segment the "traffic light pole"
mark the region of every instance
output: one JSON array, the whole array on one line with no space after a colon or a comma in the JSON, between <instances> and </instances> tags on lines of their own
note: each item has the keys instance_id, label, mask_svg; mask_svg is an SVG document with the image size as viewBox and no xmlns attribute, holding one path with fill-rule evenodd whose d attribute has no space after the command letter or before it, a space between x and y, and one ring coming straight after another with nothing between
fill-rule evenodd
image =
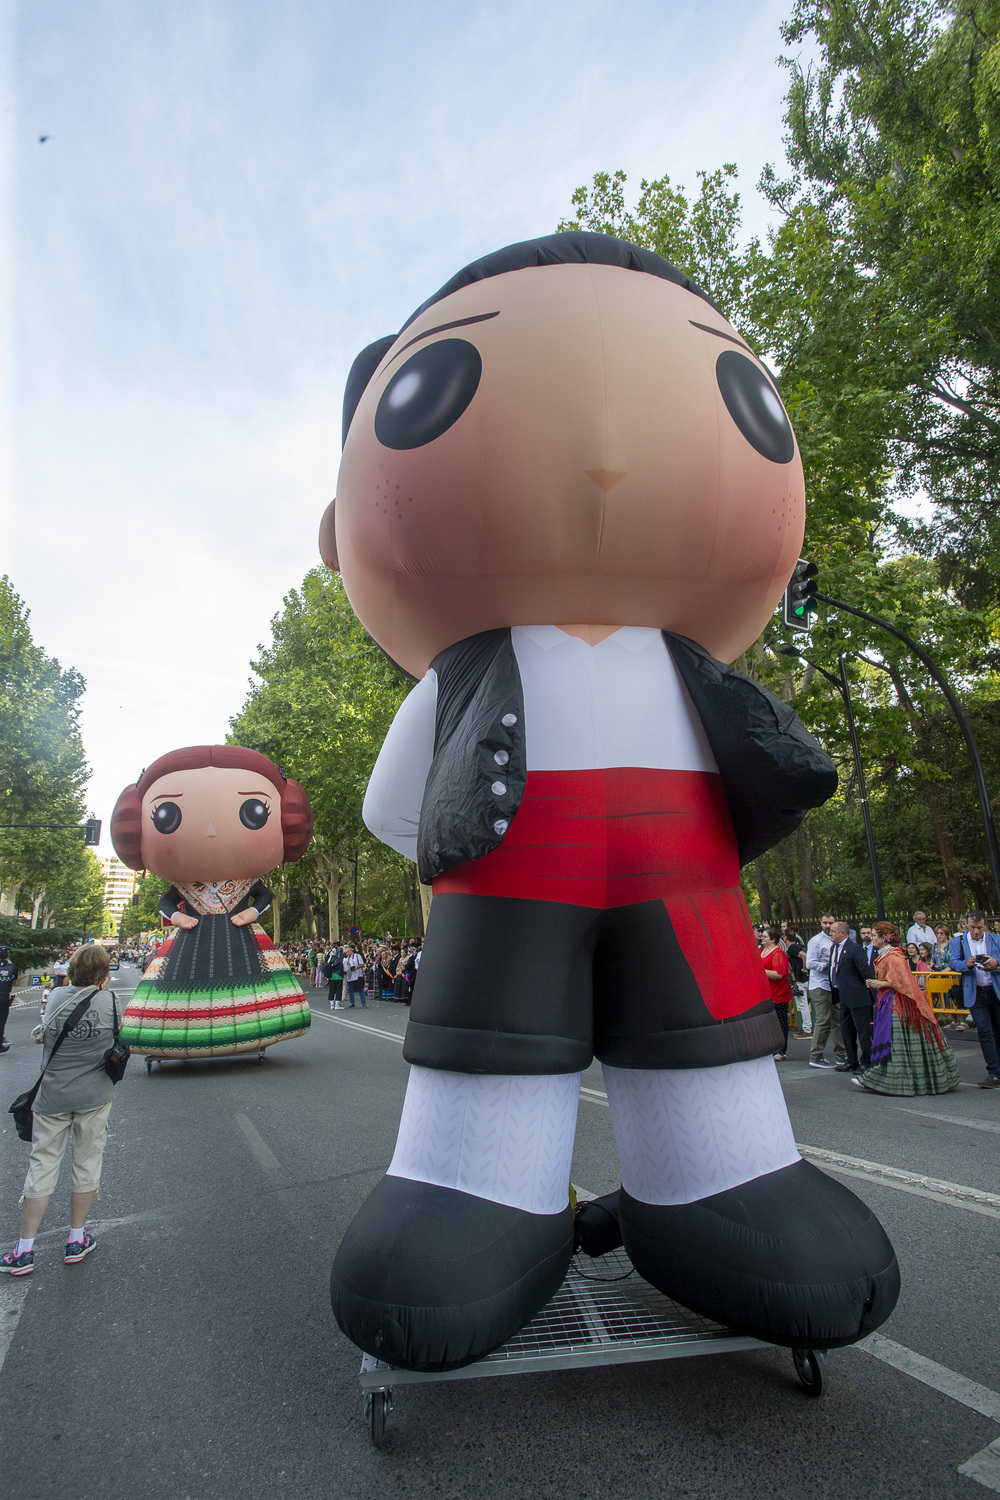
<instances>
[{"instance_id":1,"label":"traffic light pole","mask_svg":"<svg viewBox=\"0 0 1000 1500\"><path fill-rule=\"evenodd\" d=\"M885 919L885 906L876 852L867 792L846 667L845 655L841 653L838 657L840 680L839 686L844 702L858 785L875 893L877 916L880 921Z\"/></svg>"},{"instance_id":2,"label":"traffic light pole","mask_svg":"<svg viewBox=\"0 0 1000 1500\"><path fill-rule=\"evenodd\" d=\"M861 805L876 902L877 919L882 921L885 917L884 899L871 819L864 771L857 734L845 658L842 653L838 658L840 673L839 679L794 648L790 646L781 648L778 654L789 656L794 655L818 672L840 692L844 702Z\"/></svg>"},{"instance_id":3,"label":"traffic light pole","mask_svg":"<svg viewBox=\"0 0 1000 1500\"><path fill-rule=\"evenodd\" d=\"M817 592L814 597L820 602L851 614L888 631L902 642L922 662L941 689L961 729L971 761L990 863L998 910L1000 910L1000 851L981 759L972 730L961 704L944 674L927 652L910 636L888 621L855 606Z\"/></svg>"}]
</instances>

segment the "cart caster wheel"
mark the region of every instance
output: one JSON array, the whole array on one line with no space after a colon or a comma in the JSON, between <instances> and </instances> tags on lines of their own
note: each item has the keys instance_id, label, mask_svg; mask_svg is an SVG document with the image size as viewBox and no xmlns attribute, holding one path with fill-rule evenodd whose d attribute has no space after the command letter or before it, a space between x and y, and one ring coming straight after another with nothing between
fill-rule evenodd
<instances>
[{"instance_id":1,"label":"cart caster wheel","mask_svg":"<svg viewBox=\"0 0 1000 1500\"><path fill-rule=\"evenodd\" d=\"M264 1061L265 1057L265 1051L261 1050L257 1055L258 1064L260 1064Z\"/></svg>"},{"instance_id":2,"label":"cart caster wheel","mask_svg":"<svg viewBox=\"0 0 1000 1500\"><path fill-rule=\"evenodd\" d=\"M391 1390L384 1388L369 1392L366 1398L366 1416L372 1443L377 1447L381 1447L384 1441L387 1414L392 1411Z\"/></svg>"},{"instance_id":3,"label":"cart caster wheel","mask_svg":"<svg viewBox=\"0 0 1000 1500\"><path fill-rule=\"evenodd\" d=\"M819 1397L823 1394L826 1384L826 1356L824 1351L816 1350L803 1350L795 1349L793 1353L794 1367L804 1390L810 1397Z\"/></svg>"},{"instance_id":4,"label":"cart caster wheel","mask_svg":"<svg viewBox=\"0 0 1000 1500\"><path fill-rule=\"evenodd\" d=\"M153 1059L148 1056L145 1058L147 1075L150 1075L152 1071Z\"/></svg>"}]
</instances>

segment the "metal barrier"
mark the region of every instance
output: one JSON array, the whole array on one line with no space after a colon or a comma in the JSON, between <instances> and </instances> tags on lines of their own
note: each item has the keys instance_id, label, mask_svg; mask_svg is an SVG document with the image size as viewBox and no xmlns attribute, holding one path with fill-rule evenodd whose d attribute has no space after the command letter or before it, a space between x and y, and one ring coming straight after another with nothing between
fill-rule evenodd
<instances>
[{"instance_id":1,"label":"metal barrier","mask_svg":"<svg viewBox=\"0 0 1000 1500\"><path fill-rule=\"evenodd\" d=\"M969 1015L968 1009L963 1006L957 1006L949 1001L950 991L962 983L962 975L955 971L946 970L929 972L919 975L919 979L923 981L926 994L935 1014L952 1017L964 1017Z\"/></svg>"}]
</instances>

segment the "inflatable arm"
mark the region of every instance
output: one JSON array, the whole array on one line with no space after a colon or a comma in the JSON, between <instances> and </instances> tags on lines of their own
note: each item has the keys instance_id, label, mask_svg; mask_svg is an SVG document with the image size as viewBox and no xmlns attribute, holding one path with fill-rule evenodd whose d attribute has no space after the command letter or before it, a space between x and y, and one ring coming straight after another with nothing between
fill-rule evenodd
<instances>
[{"instance_id":1,"label":"inflatable arm","mask_svg":"<svg viewBox=\"0 0 1000 1500\"><path fill-rule=\"evenodd\" d=\"M422 799L433 756L437 699L437 675L431 668L400 706L376 761L363 804L363 820L370 831L383 842L414 862L417 857L417 837Z\"/></svg>"}]
</instances>

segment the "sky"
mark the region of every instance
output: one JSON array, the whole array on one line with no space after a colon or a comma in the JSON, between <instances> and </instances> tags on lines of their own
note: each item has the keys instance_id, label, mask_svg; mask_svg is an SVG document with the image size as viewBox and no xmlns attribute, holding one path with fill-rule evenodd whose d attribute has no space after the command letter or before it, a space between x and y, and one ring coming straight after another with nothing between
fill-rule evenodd
<instances>
[{"instance_id":1,"label":"sky","mask_svg":"<svg viewBox=\"0 0 1000 1500\"><path fill-rule=\"evenodd\" d=\"M604 168L696 186L696 170L738 163L746 234L765 232L769 215L754 186L765 162L783 162L781 25L791 0L704 0L700 6L611 0L423 0L351 0L0 0L0 566L30 609L35 641L88 680L81 725L93 774L87 801L106 828L117 793L167 748L223 740L250 687L250 664L286 594L319 559L315 542L322 510L336 491L343 383L354 355L371 340L396 330L418 305L467 261L513 241L551 232L571 212L571 192Z\"/></svg>"}]
</instances>

